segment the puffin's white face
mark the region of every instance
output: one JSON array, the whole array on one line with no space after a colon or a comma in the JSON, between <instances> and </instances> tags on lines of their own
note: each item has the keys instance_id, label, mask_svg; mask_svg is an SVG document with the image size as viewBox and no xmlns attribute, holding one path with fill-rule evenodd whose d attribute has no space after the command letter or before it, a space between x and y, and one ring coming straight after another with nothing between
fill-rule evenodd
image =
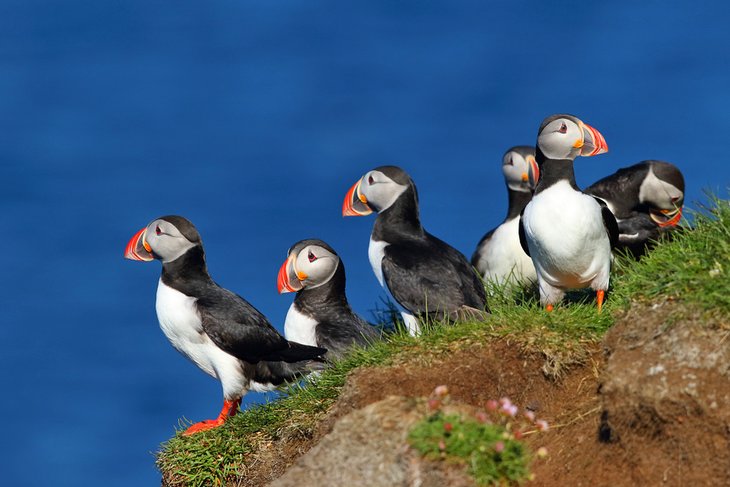
<instances>
[{"instance_id":1,"label":"puffin's white face","mask_svg":"<svg viewBox=\"0 0 730 487\"><path fill-rule=\"evenodd\" d=\"M525 156L517 151L509 151L504 155L502 169L505 180L509 188L515 191L528 192L533 191L539 178L539 169L536 161L534 155L529 155Z\"/></svg>"},{"instance_id":2,"label":"puffin's white face","mask_svg":"<svg viewBox=\"0 0 730 487\"><path fill-rule=\"evenodd\" d=\"M639 202L651 207L649 214L653 221L662 227L673 226L677 225L681 219L684 194L682 190L670 183L657 177L652 167L647 176L642 183L639 190Z\"/></svg>"},{"instance_id":3,"label":"puffin's white face","mask_svg":"<svg viewBox=\"0 0 730 487\"><path fill-rule=\"evenodd\" d=\"M278 293L298 291L305 288L312 289L327 283L334 275L340 260L337 255L320 245L310 244L302 247L296 243L289 251L287 260L283 264L280 269L277 280Z\"/></svg>"},{"instance_id":4,"label":"puffin's white face","mask_svg":"<svg viewBox=\"0 0 730 487\"><path fill-rule=\"evenodd\" d=\"M359 216L366 215L375 211L379 213L387 209L394 204L398 197L408 189L407 185L400 184L396 182L382 172L377 170L372 170L365 174L347 193L343 206L343 216Z\"/></svg>"},{"instance_id":5,"label":"puffin's white face","mask_svg":"<svg viewBox=\"0 0 730 487\"><path fill-rule=\"evenodd\" d=\"M551 121L544 126L538 135L538 147L548 159L561 160L574 160L578 155L585 156L591 156L602 153L607 152L608 148L602 135L595 129L572 116L563 116Z\"/></svg>"},{"instance_id":6,"label":"puffin's white face","mask_svg":"<svg viewBox=\"0 0 730 487\"><path fill-rule=\"evenodd\" d=\"M127 246L125 253L125 257L133 260L149 261L155 259L159 259L164 263L173 261L181 256L191 248L200 243L198 242L192 242L186 238L174 224L164 219L157 219L152 222L146 227L133 236Z\"/></svg>"},{"instance_id":7,"label":"puffin's white face","mask_svg":"<svg viewBox=\"0 0 730 487\"><path fill-rule=\"evenodd\" d=\"M672 210L683 205L683 191L668 182L658 178L654 173L653 169L650 169L648 174L640 186L639 197L640 203L649 204L659 209Z\"/></svg>"}]
</instances>

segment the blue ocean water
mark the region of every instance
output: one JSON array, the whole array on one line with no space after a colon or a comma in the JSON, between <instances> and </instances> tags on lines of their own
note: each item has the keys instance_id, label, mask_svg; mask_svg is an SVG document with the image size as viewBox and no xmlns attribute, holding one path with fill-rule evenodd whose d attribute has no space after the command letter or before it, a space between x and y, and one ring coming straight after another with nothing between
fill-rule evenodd
<instances>
[{"instance_id":1,"label":"blue ocean water","mask_svg":"<svg viewBox=\"0 0 730 487\"><path fill-rule=\"evenodd\" d=\"M152 453L173 434L180 416L198 420L216 416L221 406L220 386L175 352L160 332L153 307L160 264L124 261L121 253L132 234L160 215L175 213L191 218L204 237L211 274L219 283L243 295L281 329L292 295L278 296L275 275L291 243L313 236L328 241L346 262L349 299L356 310L369 317L383 295L366 259L372 218L341 218L343 194L366 171L380 164L398 164L409 170L419 189L425 228L470 255L481 236L503 218L507 201L500 170L501 154L512 145L533 143L540 120L555 112L574 113L604 133L611 152L575 163L578 182L582 187L624 166L652 157L677 163L686 175L688 207L697 207L707 189L727 195L730 169L724 149L730 127L729 7L722 1L702 2L390 2L220 1L214 2L2 0L0 10L0 198L3 314L0 335L3 441L0 445L1 484L10 486L155 485L160 481ZM247 401L265 401L267 396L251 394Z\"/></svg>"}]
</instances>

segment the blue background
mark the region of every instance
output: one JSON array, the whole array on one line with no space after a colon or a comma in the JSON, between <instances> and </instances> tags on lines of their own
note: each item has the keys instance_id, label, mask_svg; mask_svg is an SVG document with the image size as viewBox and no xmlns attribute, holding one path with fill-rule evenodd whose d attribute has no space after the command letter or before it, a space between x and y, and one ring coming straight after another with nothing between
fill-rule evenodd
<instances>
[{"instance_id":1,"label":"blue background","mask_svg":"<svg viewBox=\"0 0 730 487\"><path fill-rule=\"evenodd\" d=\"M0 201L2 270L0 345L2 442L0 448L0 483L13 486L154 485L160 481L151 452L172 435L180 417L202 420L217 415L222 401L219 384L176 353L159 330L153 306L160 264L124 261L121 253L132 234L160 215L175 213L191 218L204 237L211 274L218 282L247 298L281 329L292 295L278 296L275 276L289 246L301 238L320 237L337 249L347 266L350 301L367 318L383 296L366 258L372 218L341 218L343 194L364 172L380 164L399 164L411 173L420 191L423 226L470 256L479 238L505 216L506 198L500 167L502 153L512 145L533 143L542 118L556 112L572 112L604 133L610 153L576 162L577 180L582 187L622 167L651 157L675 162L686 173L688 206L696 208L706 188L725 194L730 175L727 153L730 70L727 2L394 2L220 1L212 2L3 0L0 6Z\"/></svg>"}]
</instances>

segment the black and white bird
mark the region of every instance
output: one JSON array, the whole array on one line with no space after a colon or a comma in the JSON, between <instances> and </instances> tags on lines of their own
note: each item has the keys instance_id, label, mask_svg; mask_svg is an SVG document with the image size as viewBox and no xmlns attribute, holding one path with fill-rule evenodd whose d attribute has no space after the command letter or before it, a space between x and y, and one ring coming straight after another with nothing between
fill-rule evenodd
<instances>
[{"instance_id":1,"label":"black and white bird","mask_svg":"<svg viewBox=\"0 0 730 487\"><path fill-rule=\"evenodd\" d=\"M658 239L675 229L681 218L685 188L683 174L674 164L656 160L645 160L629 167L623 168L586 188L585 192L603 200L615 216L618 223L619 233L618 248L624 248L637 257L645 253Z\"/></svg>"},{"instance_id":2,"label":"black and white bird","mask_svg":"<svg viewBox=\"0 0 730 487\"><path fill-rule=\"evenodd\" d=\"M248 390L265 391L320 368L325 349L291 342L282 337L263 315L240 296L216 284L208 273L201 237L191 222L181 216L164 216L153 221L133 236L126 247L124 256L128 259L142 261L161 260L162 272L157 288L156 309L160 327L175 349L193 362L206 373L220 380L223 388L224 405L217 419L200 422L189 427L184 434L190 434L218 427L237 412L243 396Z\"/></svg>"},{"instance_id":3,"label":"black and white bird","mask_svg":"<svg viewBox=\"0 0 730 487\"><path fill-rule=\"evenodd\" d=\"M562 299L567 289L590 287L596 291L598 308L600 312L609 283L612 260L611 250L618 238L618 230L615 218L606 205L599 200L582 192L576 184L573 163L577 156L591 156L607 152L608 148L604 138L597 130L571 115L560 114L548 117L542 123L538 133L536 157L541 173L532 199L525 208L520 223L520 237L524 249L531 257L536 269L541 302L549 310Z\"/></svg>"},{"instance_id":4,"label":"black and white bird","mask_svg":"<svg viewBox=\"0 0 730 487\"><path fill-rule=\"evenodd\" d=\"M378 215L372 232L368 251L370 263L379 282L402 308L401 313L407 328L413 336L420 333L418 319L449 320L482 318L488 312L484 286L478 274L460 252L427 232L421 225L416 187L408 174L401 168L394 166L381 166L368 172L350 188L343 202L343 216L364 216L376 211Z\"/></svg>"},{"instance_id":5,"label":"black and white bird","mask_svg":"<svg viewBox=\"0 0 730 487\"><path fill-rule=\"evenodd\" d=\"M297 242L289 249L287 258L279 270L277 281L278 293L297 292L296 296L288 311L284 325L286 338L299 343L326 348L328 361L342 358L352 346L366 347L377 339L376 328L354 313L348 302L345 291L346 279L344 265L337 253L324 240L308 239Z\"/></svg>"},{"instance_id":6,"label":"black and white bird","mask_svg":"<svg viewBox=\"0 0 730 487\"><path fill-rule=\"evenodd\" d=\"M502 169L508 193L508 209L506 218L499 226L489 231L479 242L471 260L472 264L485 279L500 286L506 283L526 285L536 282L536 272L531 259L524 251L520 243L518 226L521 213L531 198L539 177L539 169L535 157L535 148L531 146L517 146L508 150L503 156Z\"/></svg>"}]
</instances>

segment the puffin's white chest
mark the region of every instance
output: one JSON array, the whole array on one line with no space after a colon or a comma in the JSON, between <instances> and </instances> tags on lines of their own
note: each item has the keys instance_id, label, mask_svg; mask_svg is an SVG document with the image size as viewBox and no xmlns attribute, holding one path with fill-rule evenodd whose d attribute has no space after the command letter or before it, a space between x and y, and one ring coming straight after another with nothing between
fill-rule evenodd
<instances>
[{"instance_id":1,"label":"puffin's white chest","mask_svg":"<svg viewBox=\"0 0 730 487\"><path fill-rule=\"evenodd\" d=\"M203 329L201 320L195 305L196 299L188 296L166 285L160 280L157 287L156 310L160 327L174 348L192 361L205 372L214 377L218 377L216 369L221 367L223 363L230 361L230 366L235 368L237 360L220 349L213 343Z\"/></svg>"},{"instance_id":2,"label":"puffin's white chest","mask_svg":"<svg viewBox=\"0 0 730 487\"><path fill-rule=\"evenodd\" d=\"M540 276L554 286L573 288L586 287L597 277L607 282L611 262L610 241L604 225L600 206L593 197L574 190L567 181L562 181L543 191L538 193L526 207L523 217L526 238L532 259Z\"/></svg>"},{"instance_id":3,"label":"puffin's white chest","mask_svg":"<svg viewBox=\"0 0 730 487\"><path fill-rule=\"evenodd\" d=\"M485 278L500 284L508 280L521 283L536 280L535 269L531 259L523 250L520 243L518 230L519 224L519 216L503 223L497 228L481 250L480 257L477 267Z\"/></svg>"},{"instance_id":4,"label":"puffin's white chest","mask_svg":"<svg viewBox=\"0 0 730 487\"><path fill-rule=\"evenodd\" d=\"M384 241L374 241L371 236L368 249L368 255L371 266L375 275L382 287L387 288L384 279L382 268L382 262L384 255L385 248L390 244Z\"/></svg>"},{"instance_id":5,"label":"puffin's white chest","mask_svg":"<svg viewBox=\"0 0 730 487\"><path fill-rule=\"evenodd\" d=\"M284 326L285 336L287 340L296 342L304 345L317 346L316 331L317 321L301 313L296 307L293 302L287 313Z\"/></svg>"}]
</instances>

